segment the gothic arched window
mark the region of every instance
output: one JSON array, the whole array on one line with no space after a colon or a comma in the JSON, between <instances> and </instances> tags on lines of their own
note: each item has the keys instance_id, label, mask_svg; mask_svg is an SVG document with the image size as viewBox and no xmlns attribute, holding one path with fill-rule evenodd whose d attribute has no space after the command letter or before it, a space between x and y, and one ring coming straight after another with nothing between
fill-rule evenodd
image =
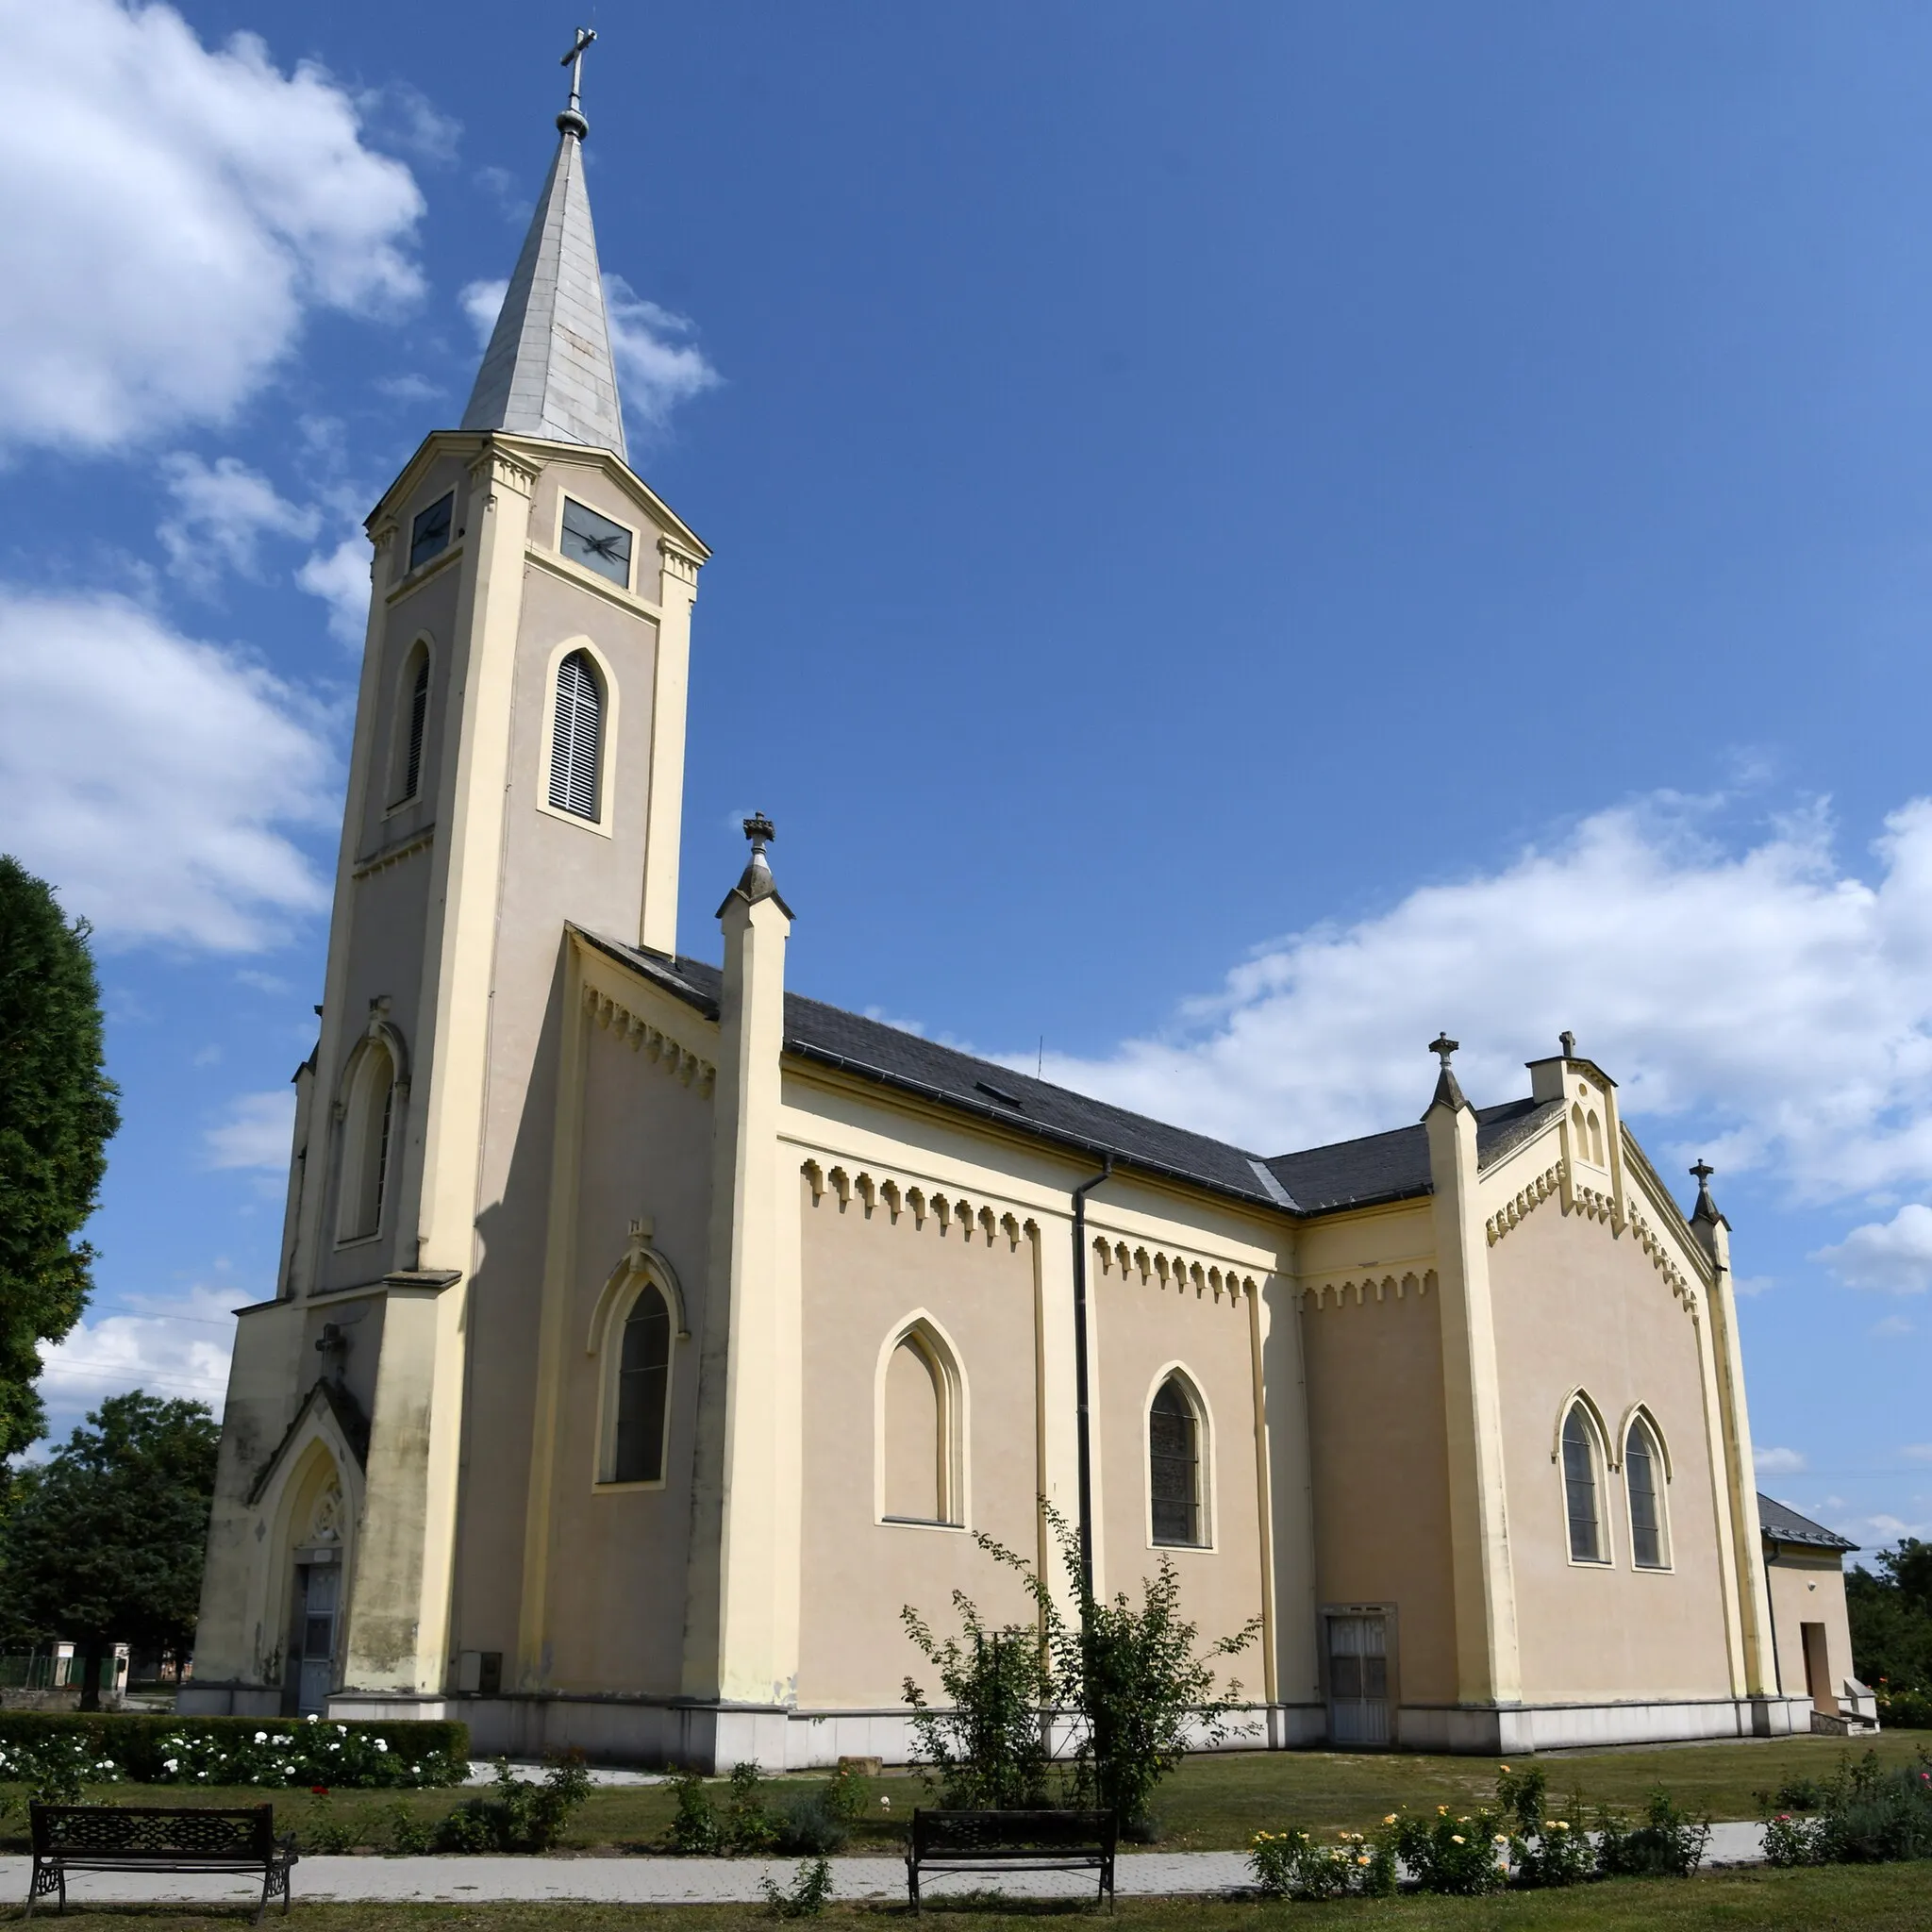
<instances>
[{"instance_id":1,"label":"gothic arched window","mask_svg":"<svg viewBox=\"0 0 1932 1932\"><path fill-rule=\"evenodd\" d=\"M1179 1374L1168 1374L1153 1399L1148 1416L1148 1446L1152 1539L1156 1544L1196 1545L1206 1543L1203 1474L1205 1431L1198 1403Z\"/></svg>"},{"instance_id":2,"label":"gothic arched window","mask_svg":"<svg viewBox=\"0 0 1932 1932\"><path fill-rule=\"evenodd\" d=\"M395 1066L386 1046L374 1041L365 1048L355 1067L344 1122L339 1240L349 1241L375 1235L380 1230L394 1123L395 1100Z\"/></svg>"},{"instance_id":3,"label":"gothic arched window","mask_svg":"<svg viewBox=\"0 0 1932 1932\"><path fill-rule=\"evenodd\" d=\"M616 1414L610 1479L619 1482L656 1482L663 1479L672 1325L665 1298L656 1284L646 1280L632 1304L622 1330L616 1381Z\"/></svg>"},{"instance_id":4,"label":"gothic arched window","mask_svg":"<svg viewBox=\"0 0 1932 1932\"><path fill-rule=\"evenodd\" d=\"M427 645L419 640L406 663L400 692L405 706L396 738L396 771L392 787L393 802L400 805L415 798L421 790L430 681L430 659Z\"/></svg>"},{"instance_id":5,"label":"gothic arched window","mask_svg":"<svg viewBox=\"0 0 1932 1932\"><path fill-rule=\"evenodd\" d=\"M882 1516L888 1521L956 1524L963 1520L960 1476L962 1466L959 1375L943 1341L922 1320L898 1336L884 1365L879 1493Z\"/></svg>"},{"instance_id":6,"label":"gothic arched window","mask_svg":"<svg viewBox=\"0 0 1932 1932\"><path fill-rule=\"evenodd\" d=\"M1582 1402L1573 1402L1565 1417L1560 1437L1570 1554L1573 1562L1600 1563L1607 1560L1602 1522L1596 1434Z\"/></svg>"},{"instance_id":7,"label":"gothic arched window","mask_svg":"<svg viewBox=\"0 0 1932 1932\"><path fill-rule=\"evenodd\" d=\"M605 705L602 686L589 652L576 649L561 659L557 674L548 795L551 808L595 822L600 816L602 737Z\"/></svg>"},{"instance_id":8,"label":"gothic arched window","mask_svg":"<svg viewBox=\"0 0 1932 1932\"><path fill-rule=\"evenodd\" d=\"M1626 1437L1624 1455L1624 1477L1630 1518L1633 1561L1636 1567L1660 1569L1669 1567L1668 1534L1664 1501L1665 1465L1657 1437L1641 1415L1631 1420Z\"/></svg>"}]
</instances>

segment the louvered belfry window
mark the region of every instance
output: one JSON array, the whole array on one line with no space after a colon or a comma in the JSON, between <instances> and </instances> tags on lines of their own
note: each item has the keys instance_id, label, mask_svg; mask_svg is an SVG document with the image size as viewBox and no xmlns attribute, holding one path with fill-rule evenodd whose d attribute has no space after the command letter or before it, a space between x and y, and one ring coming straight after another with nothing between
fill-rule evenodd
<instances>
[{"instance_id":1,"label":"louvered belfry window","mask_svg":"<svg viewBox=\"0 0 1932 1932\"><path fill-rule=\"evenodd\" d=\"M422 762L429 689L429 663L426 651L419 658L413 681L410 702L404 782L400 795L402 799L412 799L417 795L422 774Z\"/></svg>"},{"instance_id":2,"label":"louvered belfry window","mask_svg":"<svg viewBox=\"0 0 1932 1932\"><path fill-rule=\"evenodd\" d=\"M548 800L553 808L594 821L599 817L601 739L603 694L588 654L578 650L566 657L558 667Z\"/></svg>"}]
</instances>

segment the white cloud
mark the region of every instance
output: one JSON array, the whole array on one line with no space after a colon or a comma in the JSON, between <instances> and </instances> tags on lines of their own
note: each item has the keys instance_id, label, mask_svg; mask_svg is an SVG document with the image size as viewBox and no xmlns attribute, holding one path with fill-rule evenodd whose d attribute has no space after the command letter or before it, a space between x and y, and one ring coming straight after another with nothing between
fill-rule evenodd
<instances>
[{"instance_id":1,"label":"white cloud","mask_svg":"<svg viewBox=\"0 0 1932 1932\"><path fill-rule=\"evenodd\" d=\"M1907 1460L1916 1462L1932 1462L1932 1443L1903 1444L1899 1451L1900 1456Z\"/></svg>"},{"instance_id":2,"label":"white cloud","mask_svg":"<svg viewBox=\"0 0 1932 1932\"><path fill-rule=\"evenodd\" d=\"M475 334L479 347L487 347L502 307L508 285L508 278L476 280L465 285L458 292L458 300Z\"/></svg>"},{"instance_id":3,"label":"white cloud","mask_svg":"<svg viewBox=\"0 0 1932 1932\"><path fill-rule=\"evenodd\" d=\"M1915 1324L1902 1316L1893 1315L1883 1318L1872 1325L1867 1332L1873 1339L1894 1339L1916 1333Z\"/></svg>"},{"instance_id":4,"label":"white cloud","mask_svg":"<svg viewBox=\"0 0 1932 1932\"><path fill-rule=\"evenodd\" d=\"M1564 1026L1621 1082L1624 1110L1655 1120L1689 1117L1720 1171L1766 1170L1784 1177L1800 1198L1822 1199L1932 1182L1932 802L1913 800L1890 817L1870 881L1840 868L1822 812L1779 823L1741 854L1719 850L1704 834L1707 807L1664 797L1589 817L1568 837L1488 874L1416 890L1389 910L1347 925L1322 925L1268 944L1229 974L1220 993L1185 1006L1170 1037L1130 1041L1104 1060L1054 1056L1047 1075L1104 1098L1270 1153L1381 1129L1419 1115L1436 1071L1422 1045L1442 1024L1465 1042L1457 1072L1478 1105L1525 1091L1521 1061L1551 1053Z\"/></svg>"},{"instance_id":5,"label":"white cloud","mask_svg":"<svg viewBox=\"0 0 1932 1932\"><path fill-rule=\"evenodd\" d=\"M293 827L332 825L339 819L338 773L319 719L296 692L236 653L184 638L132 603L108 596L40 596L0 587L0 821L7 849L56 886L69 913L87 916L108 942L160 941L224 951L255 951L282 938L291 919L324 911L328 898L322 877L287 834Z\"/></svg>"},{"instance_id":6,"label":"white cloud","mask_svg":"<svg viewBox=\"0 0 1932 1932\"><path fill-rule=\"evenodd\" d=\"M251 578L259 576L258 543L264 534L304 540L315 535L320 514L313 507L297 506L281 497L268 479L232 457L222 457L211 466L190 453L176 453L164 458L160 468L175 507L157 533L168 554L170 572L194 588L208 591L225 570Z\"/></svg>"},{"instance_id":7,"label":"white cloud","mask_svg":"<svg viewBox=\"0 0 1932 1932\"><path fill-rule=\"evenodd\" d=\"M371 549L367 538L359 531L344 539L333 551L313 553L297 571L296 581L301 589L323 599L328 608L328 629L339 641L359 650L365 641L371 596Z\"/></svg>"},{"instance_id":8,"label":"white cloud","mask_svg":"<svg viewBox=\"0 0 1932 1932\"><path fill-rule=\"evenodd\" d=\"M228 1101L228 1118L203 1132L207 1165L217 1170L256 1169L280 1173L289 1167L294 1113L294 1094L291 1085L267 1091L240 1094Z\"/></svg>"},{"instance_id":9,"label":"white cloud","mask_svg":"<svg viewBox=\"0 0 1932 1932\"><path fill-rule=\"evenodd\" d=\"M314 308L380 315L417 298L422 281L408 252L424 201L407 166L362 144L355 102L321 69L306 64L284 75L251 34L210 53L172 8L85 0L37 6L19 0L0 8L0 192L8 214L0 226L0 440L98 451L131 444L183 424L222 422L263 385Z\"/></svg>"},{"instance_id":10,"label":"white cloud","mask_svg":"<svg viewBox=\"0 0 1932 1932\"><path fill-rule=\"evenodd\" d=\"M1807 1466L1807 1457L1802 1453L1787 1447L1755 1448L1754 1455L1757 1472L1761 1476L1778 1476L1803 1472Z\"/></svg>"},{"instance_id":11,"label":"white cloud","mask_svg":"<svg viewBox=\"0 0 1932 1932\"><path fill-rule=\"evenodd\" d=\"M392 81L383 86L363 90L356 95L355 106L373 141L401 150L435 166L453 165L462 132L462 123L441 110L424 92L406 81Z\"/></svg>"},{"instance_id":12,"label":"white cloud","mask_svg":"<svg viewBox=\"0 0 1932 1932\"><path fill-rule=\"evenodd\" d=\"M139 1387L157 1396L205 1400L220 1413L232 1344L234 1293L198 1285L177 1300L130 1312L91 1311L60 1343L42 1346L40 1389L50 1411L51 1434L57 1437L107 1396Z\"/></svg>"},{"instance_id":13,"label":"white cloud","mask_svg":"<svg viewBox=\"0 0 1932 1932\"><path fill-rule=\"evenodd\" d=\"M1898 1294L1923 1293L1932 1285L1932 1208L1914 1203L1900 1208L1890 1222L1866 1224L1853 1229L1841 1243L1817 1251L1810 1258L1825 1264L1845 1286Z\"/></svg>"},{"instance_id":14,"label":"white cloud","mask_svg":"<svg viewBox=\"0 0 1932 1932\"><path fill-rule=\"evenodd\" d=\"M604 284L612 351L626 415L652 435L663 430L675 407L722 383L722 378L691 340L692 322L635 294L622 275L606 274Z\"/></svg>"},{"instance_id":15,"label":"white cloud","mask_svg":"<svg viewBox=\"0 0 1932 1932\"><path fill-rule=\"evenodd\" d=\"M411 373L379 379L374 384L378 392L393 400L408 403L426 402L441 397L448 392L443 387L419 375Z\"/></svg>"}]
</instances>

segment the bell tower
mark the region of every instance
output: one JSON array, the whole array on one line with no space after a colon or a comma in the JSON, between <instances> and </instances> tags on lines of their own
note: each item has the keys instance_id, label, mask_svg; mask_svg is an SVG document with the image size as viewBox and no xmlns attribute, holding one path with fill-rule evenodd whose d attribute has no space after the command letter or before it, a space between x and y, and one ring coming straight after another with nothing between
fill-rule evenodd
<instances>
[{"instance_id":1,"label":"bell tower","mask_svg":"<svg viewBox=\"0 0 1932 1932\"><path fill-rule=\"evenodd\" d=\"M566 924L674 956L690 627L705 545L630 468L583 164L582 58L594 35L579 30L556 152L459 427L430 434L371 514L372 588L316 1054L297 1076L298 1116L277 1300L243 1315L230 1382L228 1447L210 1538L204 1665L228 1683L288 1681L289 1556L275 1526L275 1462L320 1378L316 1343L332 1325L327 1400L363 1465L341 1472L358 1525L340 1583L332 1697L339 1710L441 1694L448 1681L457 1524L464 1484L521 1497L528 1435L525 1386L498 1366L535 1355ZM237 1602L258 1607L253 1630L222 1627ZM466 1538L485 1566L496 1562L488 1535Z\"/></svg>"}]
</instances>

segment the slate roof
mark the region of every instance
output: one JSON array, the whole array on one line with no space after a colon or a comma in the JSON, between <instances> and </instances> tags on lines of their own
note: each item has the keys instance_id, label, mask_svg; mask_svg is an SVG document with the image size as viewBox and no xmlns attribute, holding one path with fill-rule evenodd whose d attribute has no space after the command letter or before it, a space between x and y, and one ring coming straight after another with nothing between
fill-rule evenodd
<instances>
[{"instance_id":1,"label":"slate roof","mask_svg":"<svg viewBox=\"0 0 1932 1932\"><path fill-rule=\"evenodd\" d=\"M498 430L606 449L626 459L626 446L579 137L560 120L561 137L460 425L463 430Z\"/></svg>"},{"instance_id":2,"label":"slate roof","mask_svg":"<svg viewBox=\"0 0 1932 1932\"><path fill-rule=\"evenodd\" d=\"M1780 1542L1806 1545L1845 1553L1857 1550L1859 1546L1803 1516L1760 1491L1757 1496L1761 1527L1765 1535Z\"/></svg>"},{"instance_id":3,"label":"slate roof","mask_svg":"<svg viewBox=\"0 0 1932 1932\"><path fill-rule=\"evenodd\" d=\"M1265 1159L1249 1151L1158 1122L829 1005L788 991L785 1002L784 1050L1087 1155L1098 1165L1105 1156L1143 1172L1189 1182L1249 1203L1307 1216L1429 1193L1426 1133L1420 1123L1382 1134ZM718 967L681 955L673 960L584 931L585 939L710 1018L717 1018L721 973ZM1488 1167L1544 1126L1562 1104L1525 1099L1477 1110L1479 1161Z\"/></svg>"}]
</instances>

